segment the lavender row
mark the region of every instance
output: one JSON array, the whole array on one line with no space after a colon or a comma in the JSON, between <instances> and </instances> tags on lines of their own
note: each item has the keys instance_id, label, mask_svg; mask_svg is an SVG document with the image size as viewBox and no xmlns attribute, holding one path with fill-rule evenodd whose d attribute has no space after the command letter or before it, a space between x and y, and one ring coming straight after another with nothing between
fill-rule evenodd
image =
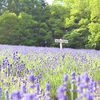
<instances>
[{"instance_id":1,"label":"lavender row","mask_svg":"<svg viewBox=\"0 0 100 100\"><path fill-rule=\"evenodd\" d=\"M0 73L0 85L2 88L2 99L4 100L4 93L5 89L9 88L8 90L10 95L10 93L14 90L17 89L20 91L23 89L20 90L22 84L19 82L23 80L24 84L23 83L23 87L27 86L28 85L27 78L29 74L34 73L34 77L37 79L34 81L38 81L39 86L44 88L43 89L42 91L45 92L44 84L42 85L41 86L41 82L47 83L47 79L49 76L49 80L51 87L49 93L47 91L47 94L51 94L48 96L53 98L52 99L56 100L57 97L59 100L60 95L58 97L55 95L56 93L57 88L56 87L60 86L62 83L61 78L62 80L62 75L64 75L67 71L67 75L68 75L74 70L78 76L78 72L81 73L85 72L83 71L90 73L91 77L95 77L93 78L97 81L99 79L99 69L100 69L99 65L100 65L99 61L100 55L99 51L87 50L82 50L66 49L60 50L57 48L42 48L33 47L35 48L30 47L20 46L13 47L14 46L9 46L5 46L5 49L1 51L4 51L4 55L2 54L3 52L0 52ZM66 97L68 100L75 99L74 94L76 91L76 86L78 89L78 86L76 84L76 80L74 79L72 79L72 83L69 84L70 79L71 80L70 76L69 79L67 81L67 85L68 89L65 91L64 92L64 96L66 92L67 97ZM70 84L72 84L71 87L71 99L67 98L70 96L67 94L70 88ZM30 93L35 91L34 88L36 87L30 89L26 88L26 91ZM43 97L43 98L40 98L40 100L44 100L44 96L45 93L43 93L39 95L39 96ZM77 98L79 98L79 96L78 94L83 94L78 92L77 91ZM10 50L10 52L12 47L14 52L9 53L9 51ZM30 83L30 87L34 86L31 84ZM6 49L9 47L9 49L9 50L7 50ZM33 85L35 86L37 82ZM24 82L23 78L24 79L26 80ZM16 84L18 84L17 86L16 88ZM83 92L85 91L83 88ZM62 93L58 93L58 95L60 94ZM16 51L17 49L18 51L18 52ZM25 84L26 81L27 84ZM56 96L56 99L55 97L53 96ZM84 96L83 100L85 98ZM1 60L2 59L3 57L3 60ZM63 93L62 96L63 98ZM12 56L13 54L13 58ZM45 79L45 82L44 81Z\"/></svg>"},{"instance_id":2,"label":"lavender row","mask_svg":"<svg viewBox=\"0 0 100 100\"><path fill-rule=\"evenodd\" d=\"M23 86L22 84L21 92L18 90L14 90L9 96L8 93L10 91L6 90L5 93L5 100L9 100L9 97L12 100L51 100L50 93L50 85L49 80L46 84L45 88L45 92L43 94L43 89L41 88L40 90L39 86L39 82L38 82L35 84L34 82L36 78L35 78L33 74L31 74L30 76L29 74L28 80L32 83L29 86L30 89L32 89L33 87L34 91L35 92L29 93L26 91L26 83L28 82L24 82ZM89 79L88 74L89 73L85 73L79 76L78 75L75 79L75 72L72 72L71 75L71 82L70 80L71 86L71 90L70 88L71 96L71 100L74 100L73 95L73 92L77 91L77 98L75 100L94 100L92 99L96 97L95 93L97 89L96 80L95 82L93 78ZM68 100L67 97L66 93L68 89L67 86L68 84L67 79L68 81L68 76L66 73L63 77L63 82L62 86L58 87L57 92L57 96L55 97L59 98L56 100ZM0 100L1 100L2 92L1 86L0 88ZM75 84L77 87L77 89L75 89Z\"/></svg>"}]
</instances>

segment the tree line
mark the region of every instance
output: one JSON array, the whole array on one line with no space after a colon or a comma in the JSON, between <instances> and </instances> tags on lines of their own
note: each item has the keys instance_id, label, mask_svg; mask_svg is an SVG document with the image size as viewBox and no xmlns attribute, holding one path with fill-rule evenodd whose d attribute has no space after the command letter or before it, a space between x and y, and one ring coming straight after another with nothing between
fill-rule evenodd
<instances>
[{"instance_id":1,"label":"tree line","mask_svg":"<svg viewBox=\"0 0 100 100\"><path fill-rule=\"evenodd\" d=\"M96 49L99 50L100 48L100 1L98 0L54 0L52 5L50 5L44 0L0 0L0 44L20 45L36 46L59 47L59 44L54 42L54 39L60 39L60 38L68 40L68 44L63 44L63 47L76 48Z\"/></svg>"}]
</instances>

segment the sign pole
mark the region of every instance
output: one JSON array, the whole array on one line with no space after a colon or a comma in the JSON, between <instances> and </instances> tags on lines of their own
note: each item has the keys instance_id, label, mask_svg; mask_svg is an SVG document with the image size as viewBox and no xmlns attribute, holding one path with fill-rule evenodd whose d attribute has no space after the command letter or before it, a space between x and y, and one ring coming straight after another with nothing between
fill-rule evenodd
<instances>
[{"instance_id":1,"label":"sign pole","mask_svg":"<svg viewBox=\"0 0 100 100\"><path fill-rule=\"evenodd\" d=\"M60 38L61 43L60 41L60 49L62 49L62 40Z\"/></svg>"},{"instance_id":2,"label":"sign pole","mask_svg":"<svg viewBox=\"0 0 100 100\"><path fill-rule=\"evenodd\" d=\"M62 49L62 42L60 42L60 49Z\"/></svg>"}]
</instances>

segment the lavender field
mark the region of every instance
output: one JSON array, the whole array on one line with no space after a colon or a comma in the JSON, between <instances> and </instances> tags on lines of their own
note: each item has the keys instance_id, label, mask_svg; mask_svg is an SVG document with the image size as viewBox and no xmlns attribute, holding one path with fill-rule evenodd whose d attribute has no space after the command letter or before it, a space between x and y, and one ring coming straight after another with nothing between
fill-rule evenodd
<instances>
[{"instance_id":1,"label":"lavender field","mask_svg":"<svg viewBox=\"0 0 100 100\"><path fill-rule=\"evenodd\" d=\"M63 48L61 51L59 48L49 47L42 47L16 46L4 45L0 45L0 100L15 100L65 100L96 100L96 88L97 90L96 84L98 83L99 85L100 75L100 51L93 50L79 49Z\"/></svg>"}]
</instances>

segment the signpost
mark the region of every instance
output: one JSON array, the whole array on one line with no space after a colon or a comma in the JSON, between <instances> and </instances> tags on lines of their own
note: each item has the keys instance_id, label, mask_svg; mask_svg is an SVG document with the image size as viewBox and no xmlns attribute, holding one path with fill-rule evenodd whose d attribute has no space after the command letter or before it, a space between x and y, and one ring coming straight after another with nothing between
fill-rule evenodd
<instances>
[{"instance_id":1,"label":"signpost","mask_svg":"<svg viewBox=\"0 0 100 100\"><path fill-rule=\"evenodd\" d=\"M62 43L68 43L68 40L56 39L55 38L55 42L61 43L60 44L60 49L62 49Z\"/></svg>"}]
</instances>

